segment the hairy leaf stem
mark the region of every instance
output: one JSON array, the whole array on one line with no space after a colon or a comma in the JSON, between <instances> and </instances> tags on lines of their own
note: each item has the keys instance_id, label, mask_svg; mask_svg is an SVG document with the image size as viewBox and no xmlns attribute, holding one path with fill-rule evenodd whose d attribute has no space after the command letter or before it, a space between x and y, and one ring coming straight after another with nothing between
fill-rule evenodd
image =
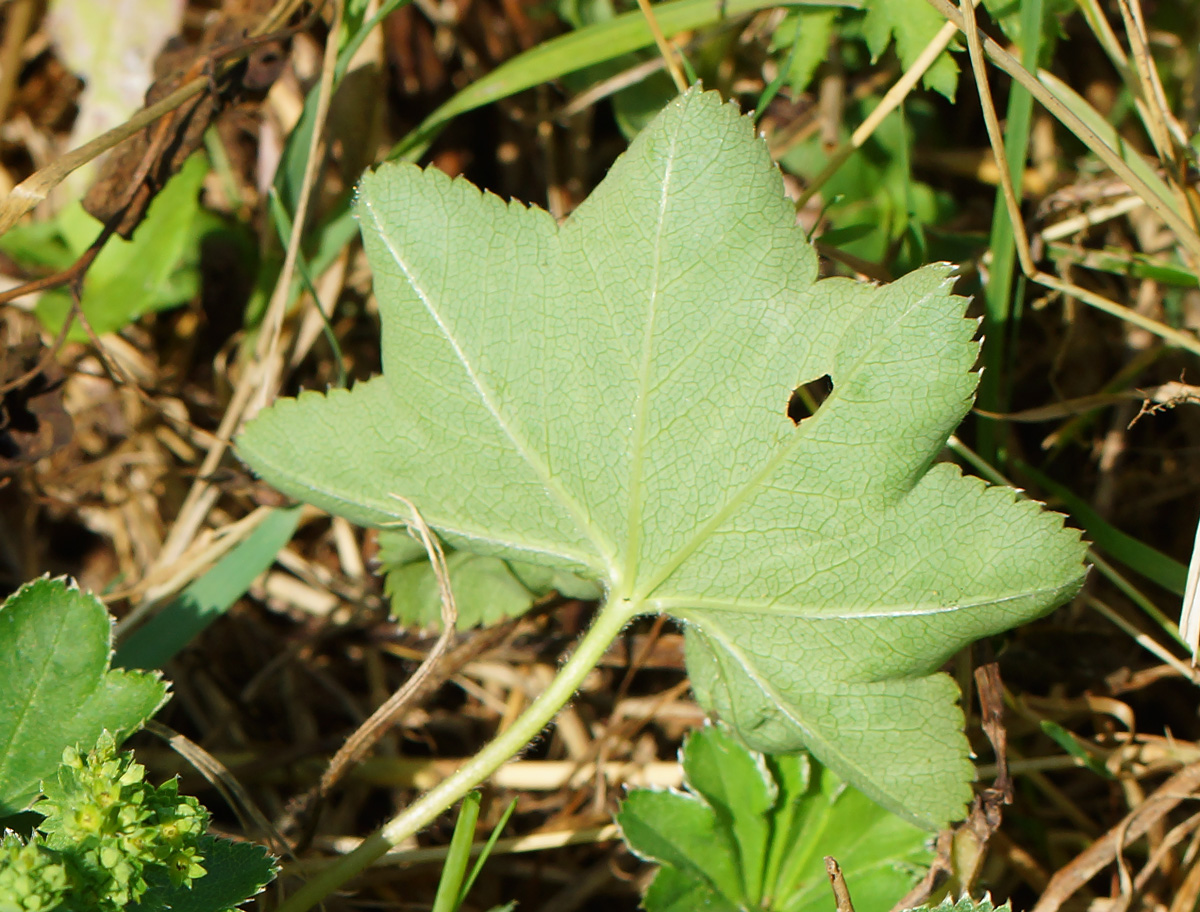
<instances>
[{"instance_id":1,"label":"hairy leaf stem","mask_svg":"<svg viewBox=\"0 0 1200 912\"><path fill-rule=\"evenodd\" d=\"M640 604L626 599L613 599L600 609L591 627L549 685L508 729L502 732L469 761L365 840L353 851L316 875L278 908L278 912L303 912L322 900L389 850L434 821L438 816L516 755L547 725L568 702L626 624L641 611Z\"/></svg>"}]
</instances>

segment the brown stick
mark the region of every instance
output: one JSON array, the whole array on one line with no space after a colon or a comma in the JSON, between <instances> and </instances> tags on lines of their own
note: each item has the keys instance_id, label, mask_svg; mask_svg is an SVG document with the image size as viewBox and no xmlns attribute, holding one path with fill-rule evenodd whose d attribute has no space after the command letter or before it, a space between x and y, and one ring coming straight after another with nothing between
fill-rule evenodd
<instances>
[{"instance_id":1,"label":"brown stick","mask_svg":"<svg viewBox=\"0 0 1200 912\"><path fill-rule=\"evenodd\" d=\"M826 856L824 860L827 873L830 879L832 890L834 894L837 912L855 912L848 888L838 862L831 856Z\"/></svg>"},{"instance_id":2,"label":"brown stick","mask_svg":"<svg viewBox=\"0 0 1200 912\"><path fill-rule=\"evenodd\" d=\"M1063 903L1107 866L1112 863L1126 844L1139 838L1200 787L1200 762L1185 767L1169 779L1141 805L1133 810L1115 827L1110 830L1054 875L1032 912L1056 912Z\"/></svg>"}]
</instances>

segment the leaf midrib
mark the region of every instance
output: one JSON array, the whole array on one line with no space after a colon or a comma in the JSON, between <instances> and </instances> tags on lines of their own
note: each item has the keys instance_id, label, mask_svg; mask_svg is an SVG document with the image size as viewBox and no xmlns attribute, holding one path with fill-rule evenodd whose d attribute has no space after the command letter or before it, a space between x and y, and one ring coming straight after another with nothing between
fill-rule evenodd
<instances>
[{"instance_id":1,"label":"leaf midrib","mask_svg":"<svg viewBox=\"0 0 1200 912\"><path fill-rule=\"evenodd\" d=\"M645 450L651 385L650 376L654 361L662 260L662 241L669 203L678 146L679 127L671 133L662 177L653 245L653 271L650 284L650 294L646 304L646 314L637 379L633 439L631 443L630 473L627 510L626 547L622 579L613 579L614 587L623 597L629 594L629 588L636 584L638 561L642 540L645 499Z\"/></svg>"},{"instance_id":2,"label":"leaf midrib","mask_svg":"<svg viewBox=\"0 0 1200 912\"><path fill-rule=\"evenodd\" d=\"M373 197L364 193L362 206L369 215L374 230L421 303L450 346L485 408L516 450L554 499L566 510L582 533L590 540L605 563L610 578L614 578L616 568L615 547L602 530L592 523L587 512L550 471L548 466L505 416L492 390L477 373L452 328L436 306L433 295L421 284L393 242L375 208Z\"/></svg>"},{"instance_id":3,"label":"leaf midrib","mask_svg":"<svg viewBox=\"0 0 1200 912\"><path fill-rule=\"evenodd\" d=\"M840 777L847 781L862 782L873 782L872 770L865 766L809 725L807 721L793 710L786 698L762 675L758 673L754 664L748 660L732 637L727 636L719 625L706 623L703 629L703 635L716 641L731 658L735 660L745 679L762 692L774 707L801 731L803 743L810 752L819 757L826 766L832 766L827 758L832 758L845 764L843 769L849 772L838 771Z\"/></svg>"},{"instance_id":4,"label":"leaf midrib","mask_svg":"<svg viewBox=\"0 0 1200 912\"><path fill-rule=\"evenodd\" d=\"M761 490L763 485L796 451L822 418L818 413L793 430L794 436L765 461L761 468L732 492L722 505L711 514L710 518L701 524L693 535L670 556L647 582L637 588L632 600L642 603L650 602L652 594L744 504ZM891 338L891 333L879 332L877 341L844 370L837 372L847 377L853 376L861 366ZM889 329L899 324L925 297L921 296L900 311L888 324ZM834 388L822 409L839 399L836 380Z\"/></svg>"},{"instance_id":5,"label":"leaf midrib","mask_svg":"<svg viewBox=\"0 0 1200 912\"><path fill-rule=\"evenodd\" d=\"M977 596L970 599L959 599L954 604L915 608L907 608L884 605L855 610L838 610L832 614L827 607L818 609L821 613L805 613L801 616L807 622L827 622L882 618L934 616L993 606L1015 601L1044 597L1064 589L1062 584L1016 591L994 596ZM647 606L680 618L699 620L691 615L698 611L733 611L739 613L773 616L795 617L802 610L794 606L787 607L784 599L761 599L739 600L732 606L727 598L670 596L647 600Z\"/></svg>"}]
</instances>

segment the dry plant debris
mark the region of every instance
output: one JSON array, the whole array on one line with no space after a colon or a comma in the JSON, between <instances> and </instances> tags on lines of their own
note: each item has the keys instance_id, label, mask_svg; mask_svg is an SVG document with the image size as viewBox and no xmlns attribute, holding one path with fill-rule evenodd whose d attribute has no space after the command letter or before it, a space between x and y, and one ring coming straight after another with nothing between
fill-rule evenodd
<instances>
[{"instance_id":1,"label":"dry plant debris","mask_svg":"<svg viewBox=\"0 0 1200 912\"><path fill-rule=\"evenodd\" d=\"M1058 290L1023 288L1024 311L1007 324L1006 401L975 416L958 436L971 445L986 425L1000 428L1005 474L1087 526L1100 558L1079 601L997 644L1005 738L975 706L971 655L956 665L985 782L1002 789L1004 764L990 745L1005 744L1013 797L994 833L986 807L957 848L977 852L978 884L1018 908L1184 912L1200 892L1196 847L1199 747L1195 676L1171 631L1200 512L1200 412L1193 408L1193 356L1155 332L1155 323L1193 336L1200 323L1200 294L1177 235L1046 113L1034 106L1021 201L1040 268L1151 321L1150 327L1109 316ZM189 0L180 37L192 56L164 68L156 94L195 74L214 83L163 127L151 126L108 166L119 176L95 191L100 217L131 231L140 202L122 202L132 184L144 198L199 144L228 154L206 181L202 202L243 229L210 236L199 249L200 291L188 305L149 316L94 345L67 340L48 364L42 352L55 342L24 299L2 305L0 384L34 373L4 392L0 420L0 580L7 591L43 573L69 573L102 594L121 620L170 600L246 536L242 523L273 496L228 457L202 472L231 399L250 368L258 281L283 257L269 206L270 181L320 67L330 22L328 5L291 16L288 42L258 46L242 78L204 69L274 5ZM175 697L161 719L220 760L271 822L285 822L291 801L318 783L330 755L430 654L435 637L391 622L373 566L375 535L306 511L293 540L233 608L168 666ZM635 909L643 871L606 828L624 783L677 784L676 746L701 717L683 678L680 631L650 623L631 629L552 730L490 786L482 818L493 821L511 793L521 796L508 836L559 843L485 868L477 908L515 899L528 909ZM916 92L799 214L838 258L824 269L885 277L908 271L916 254L965 263L964 291L995 266L986 249L998 176L970 81L961 83L956 104ZM437 671L365 762L348 770L289 872L314 868L466 757L530 701L588 620L589 603L550 597L519 621L456 636ZM387 16L335 95L306 231L325 225L365 164L379 159L453 92L569 26L533 0L409 4ZM582 81L547 84L457 118L429 151L429 162L563 215L596 183L620 148L635 105L618 91L661 69L648 54ZM1117 0L1064 17L1053 71L1119 128L1133 155L1183 189L1185 218L1195 175L1151 160L1156 142L1125 113L1138 107L1120 72L1140 46L1128 36L1142 14L1169 113L1157 141L1196 129L1196 22ZM318 388L378 371L378 320L360 250L352 244L321 261L310 234L303 255L313 273L280 328L283 390ZM842 35L803 89L781 88L760 122L799 197L834 144L847 141L906 68L889 52L872 64L852 35ZM17 0L0 8L4 74L16 73L0 129L0 187L7 191L65 154L79 82L61 66L33 3ZM788 60L774 39L788 12L771 9L674 39L712 86L752 107ZM428 857L449 839L449 820L359 884L359 902L424 903L437 883ZM156 777L174 773L212 809L221 832L258 839L180 757L148 737L135 743ZM210 507L168 562L161 559L196 479L211 487ZM217 134L201 129L240 88L268 92ZM907 205L915 221L872 246L854 231L903 217ZM903 152L904 194L881 209ZM6 257L0 263L8 286L32 276ZM1010 83L993 72L992 87L1003 118ZM31 217L44 222L69 201L52 196ZM977 18L994 40L1014 45L981 11ZM591 103L563 114L576 97L598 85ZM867 184L881 193L847 197Z\"/></svg>"}]
</instances>

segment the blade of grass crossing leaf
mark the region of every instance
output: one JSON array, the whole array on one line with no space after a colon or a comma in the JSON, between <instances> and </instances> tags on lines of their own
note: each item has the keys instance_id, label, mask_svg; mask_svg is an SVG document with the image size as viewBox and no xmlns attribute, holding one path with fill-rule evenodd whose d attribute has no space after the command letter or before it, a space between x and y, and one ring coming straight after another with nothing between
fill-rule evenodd
<instances>
[{"instance_id":1,"label":"blade of grass crossing leaf","mask_svg":"<svg viewBox=\"0 0 1200 912\"><path fill-rule=\"evenodd\" d=\"M444 125L459 115L492 102L585 68L652 45L654 38L640 11L634 10L607 21L588 26L544 42L510 60L462 90L433 112L389 152L388 159L415 161L421 156ZM674 0L654 6L655 14L664 35L669 38L681 32L701 28L730 18L779 5L771 0ZM833 3L797 3L788 5L812 5L862 8L863 4L854 0L840 0ZM685 62L685 75L694 82L694 74Z\"/></svg>"},{"instance_id":2,"label":"blade of grass crossing leaf","mask_svg":"<svg viewBox=\"0 0 1200 912\"><path fill-rule=\"evenodd\" d=\"M456 912L463 898L462 887L478 818L481 797L479 791L472 791L465 796L462 802L447 856L445 860L431 912Z\"/></svg>"},{"instance_id":3,"label":"blade of grass crossing leaf","mask_svg":"<svg viewBox=\"0 0 1200 912\"><path fill-rule=\"evenodd\" d=\"M474 883L481 872L483 867L493 850L516 807L517 799L513 798L510 802L497 823L485 844L480 849L476 861L465 881L460 892L458 900L458 907L462 906Z\"/></svg>"},{"instance_id":4,"label":"blade of grass crossing leaf","mask_svg":"<svg viewBox=\"0 0 1200 912\"><path fill-rule=\"evenodd\" d=\"M156 669L161 667L232 606L248 589L255 579L270 567L276 556L292 537L299 522L301 507L274 510L245 540L187 588L152 619L125 639L116 651L112 666L130 669Z\"/></svg>"},{"instance_id":5,"label":"blade of grass crossing leaf","mask_svg":"<svg viewBox=\"0 0 1200 912\"><path fill-rule=\"evenodd\" d=\"M1015 331L1015 316L1012 309L1016 243L1002 191L997 188L989 245L992 256L991 268L984 288L985 306L985 340L983 350L984 368L979 386L978 402L980 407L992 411L1006 411L1008 398L1002 383L1008 375L1006 364L1010 337ZM1012 185L1020 200L1025 161L1028 155L1033 98L1024 87L1014 81L1010 88L1004 140ZM1021 64L1031 72L1036 71L1041 50L1043 7L1043 0L1026 0L1021 7ZM1003 460L997 441L997 426L991 422L980 422L976 449L982 457L993 464Z\"/></svg>"}]
</instances>

